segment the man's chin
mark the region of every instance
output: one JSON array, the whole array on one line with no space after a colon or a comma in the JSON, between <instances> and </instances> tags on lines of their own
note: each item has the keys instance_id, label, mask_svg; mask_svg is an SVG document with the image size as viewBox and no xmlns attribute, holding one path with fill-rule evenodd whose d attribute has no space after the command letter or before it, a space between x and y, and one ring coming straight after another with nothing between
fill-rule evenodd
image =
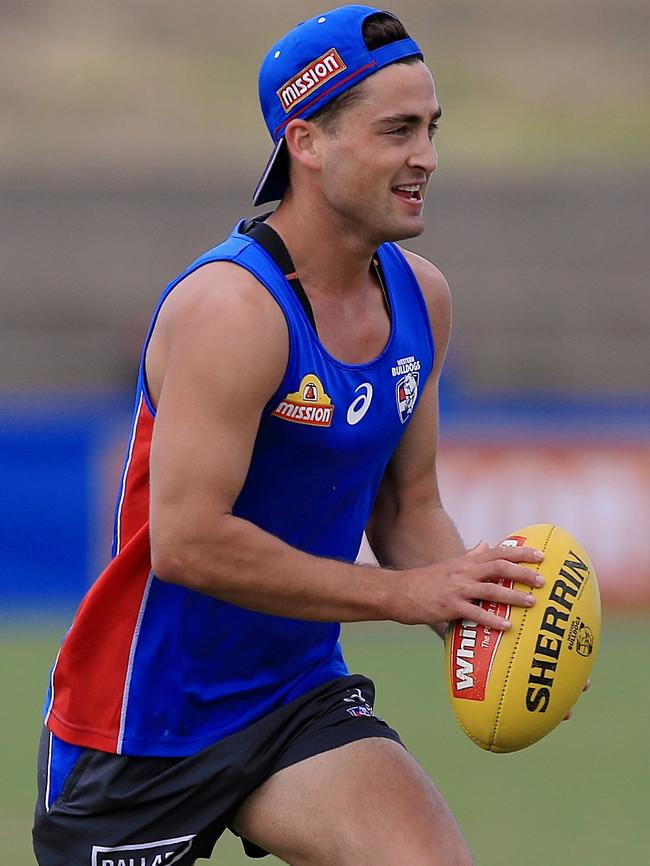
<instances>
[{"instance_id":1,"label":"man's chin","mask_svg":"<svg viewBox=\"0 0 650 866\"><path fill-rule=\"evenodd\" d=\"M400 224L393 226L391 231L387 229L384 242L397 242L414 238L419 236L423 233L425 226L425 220L421 217L407 221Z\"/></svg>"}]
</instances>

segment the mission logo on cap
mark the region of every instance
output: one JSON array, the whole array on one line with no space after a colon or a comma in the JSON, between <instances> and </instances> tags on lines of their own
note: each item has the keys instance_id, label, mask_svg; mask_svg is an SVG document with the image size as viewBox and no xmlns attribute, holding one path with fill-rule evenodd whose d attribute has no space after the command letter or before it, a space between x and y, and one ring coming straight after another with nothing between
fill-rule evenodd
<instances>
[{"instance_id":1,"label":"mission logo on cap","mask_svg":"<svg viewBox=\"0 0 650 866\"><path fill-rule=\"evenodd\" d=\"M339 95L382 68L404 58L417 56L423 59L423 52L410 36L369 51L363 39L362 28L366 18L383 10L365 6L349 5L327 12L299 24L272 47L263 61L259 76L259 99L265 122L275 144L274 149L255 191L253 201L257 205L280 199L284 193L288 179L288 159L284 137L284 131L288 123L297 117L309 118Z\"/></svg>"},{"instance_id":2,"label":"mission logo on cap","mask_svg":"<svg viewBox=\"0 0 650 866\"><path fill-rule=\"evenodd\" d=\"M336 50L332 49L310 64L297 75L281 87L277 92L283 108L288 113L299 102L311 95L314 88L320 87L336 75L348 69Z\"/></svg>"}]
</instances>

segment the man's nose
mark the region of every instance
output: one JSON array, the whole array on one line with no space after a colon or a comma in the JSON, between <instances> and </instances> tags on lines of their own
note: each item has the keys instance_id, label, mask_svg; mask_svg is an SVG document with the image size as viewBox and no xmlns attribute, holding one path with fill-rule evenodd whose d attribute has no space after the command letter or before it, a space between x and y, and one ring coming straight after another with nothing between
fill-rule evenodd
<instances>
[{"instance_id":1,"label":"man's nose","mask_svg":"<svg viewBox=\"0 0 650 866\"><path fill-rule=\"evenodd\" d=\"M409 167L422 169L429 175L436 170L438 163L438 157L436 147L434 142L427 134L418 138L418 146L408 161Z\"/></svg>"}]
</instances>

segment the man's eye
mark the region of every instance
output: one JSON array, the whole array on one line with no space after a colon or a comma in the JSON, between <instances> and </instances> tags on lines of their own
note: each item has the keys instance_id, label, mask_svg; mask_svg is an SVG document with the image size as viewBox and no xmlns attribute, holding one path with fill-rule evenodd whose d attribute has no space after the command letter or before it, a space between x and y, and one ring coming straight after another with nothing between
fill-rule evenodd
<instances>
[{"instance_id":1,"label":"man's eye","mask_svg":"<svg viewBox=\"0 0 650 866\"><path fill-rule=\"evenodd\" d=\"M404 135L408 132L408 128L404 126L403 126L401 127L400 127L389 130L389 134L396 135Z\"/></svg>"},{"instance_id":2,"label":"man's eye","mask_svg":"<svg viewBox=\"0 0 650 866\"><path fill-rule=\"evenodd\" d=\"M430 124L429 129L429 135L431 138L435 135L439 128L438 124L434 122L434 123Z\"/></svg>"}]
</instances>

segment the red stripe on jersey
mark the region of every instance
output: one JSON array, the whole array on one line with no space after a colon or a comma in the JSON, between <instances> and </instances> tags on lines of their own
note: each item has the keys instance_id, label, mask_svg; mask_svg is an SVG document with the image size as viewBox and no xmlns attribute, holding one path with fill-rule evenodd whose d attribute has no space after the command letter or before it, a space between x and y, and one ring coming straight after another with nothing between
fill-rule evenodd
<instances>
[{"instance_id":1,"label":"red stripe on jersey","mask_svg":"<svg viewBox=\"0 0 650 866\"><path fill-rule=\"evenodd\" d=\"M134 427L133 445L123 481L123 487L118 517L118 553L142 527L148 521L149 511L149 459L154 420L145 401L141 399L139 411Z\"/></svg>"},{"instance_id":2,"label":"red stripe on jersey","mask_svg":"<svg viewBox=\"0 0 650 866\"><path fill-rule=\"evenodd\" d=\"M149 529L149 458L154 419L142 398L133 429L132 444L122 484L117 523L119 551L84 599L60 653L53 675L53 701L47 720L48 729L64 740L86 747L113 752L118 750L122 715L129 696L125 694L130 678L129 664L140 612L151 568Z\"/></svg>"},{"instance_id":3,"label":"red stripe on jersey","mask_svg":"<svg viewBox=\"0 0 650 866\"><path fill-rule=\"evenodd\" d=\"M150 557L149 524L145 522L123 547L120 553L109 565L85 597L63 645L53 677L53 704L46 722L49 730L64 740L84 747L113 752L117 751L126 682L129 674L129 659L142 601L151 569Z\"/></svg>"}]
</instances>

